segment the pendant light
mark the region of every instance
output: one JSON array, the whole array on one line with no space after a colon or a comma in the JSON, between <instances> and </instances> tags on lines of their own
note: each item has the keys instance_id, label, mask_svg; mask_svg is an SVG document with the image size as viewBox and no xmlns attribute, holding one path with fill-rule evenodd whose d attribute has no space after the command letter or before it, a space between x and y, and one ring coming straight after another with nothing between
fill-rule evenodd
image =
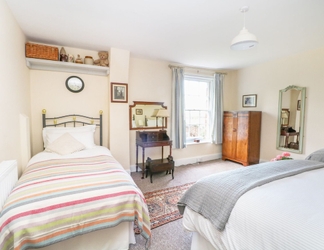
<instances>
[{"instance_id":1,"label":"pendant light","mask_svg":"<svg viewBox=\"0 0 324 250\"><path fill-rule=\"evenodd\" d=\"M254 47L258 44L258 40L257 40L256 36L248 32L248 31L245 27L245 14L249 9L249 7L248 6L244 6L240 8L240 10L244 15L244 24L243 28L237 36L232 40L231 47L232 50L245 50L250 49Z\"/></svg>"}]
</instances>

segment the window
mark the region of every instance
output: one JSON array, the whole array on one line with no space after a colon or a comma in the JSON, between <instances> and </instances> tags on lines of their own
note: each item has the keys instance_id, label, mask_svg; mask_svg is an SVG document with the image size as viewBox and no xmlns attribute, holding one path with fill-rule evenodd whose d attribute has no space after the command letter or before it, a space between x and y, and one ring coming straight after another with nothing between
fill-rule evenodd
<instances>
[{"instance_id":1,"label":"window","mask_svg":"<svg viewBox=\"0 0 324 250\"><path fill-rule=\"evenodd\" d=\"M197 77L185 75L184 80L185 106L186 137L186 144L194 143L196 139L202 142L210 142L211 138L210 133L211 133L210 124L211 111L210 96L210 86L214 79L210 77Z\"/></svg>"}]
</instances>

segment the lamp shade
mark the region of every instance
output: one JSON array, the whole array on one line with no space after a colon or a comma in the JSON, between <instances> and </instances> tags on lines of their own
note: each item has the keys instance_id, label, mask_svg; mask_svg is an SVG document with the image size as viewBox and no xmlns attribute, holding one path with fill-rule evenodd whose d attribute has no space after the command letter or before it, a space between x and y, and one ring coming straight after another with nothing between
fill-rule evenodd
<instances>
[{"instance_id":1,"label":"lamp shade","mask_svg":"<svg viewBox=\"0 0 324 250\"><path fill-rule=\"evenodd\" d=\"M153 113L151 117L156 117L159 110L160 109L154 109Z\"/></svg>"},{"instance_id":2,"label":"lamp shade","mask_svg":"<svg viewBox=\"0 0 324 250\"><path fill-rule=\"evenodd\" d=\"M256 36L248 32L249 31L245 28L243 28L237 36L232 40L231 47L232 50L245 50L250 49L254 47L258 44L258 40L257 40Z\"/></svg>"},{"instance_id":3,"label":"lamp shade","mask_svg":"<svg viewBox=\"0 0 324 250\"><path fill-rule=\"evenodd\" d=\"M288 119L289 118L287 112L282 112L282 119Z\"/></svg>"},{"instance_id":4,"label":"lamp shade","mask_svg":"<svg viewBox=\"0 0 324 250\"><path fill-rule=\"evenodd\" d=\"M159 109L156 115L156 117L169 117L169 114L167 110L165 109Z\"/></svg>"}]
</instances>

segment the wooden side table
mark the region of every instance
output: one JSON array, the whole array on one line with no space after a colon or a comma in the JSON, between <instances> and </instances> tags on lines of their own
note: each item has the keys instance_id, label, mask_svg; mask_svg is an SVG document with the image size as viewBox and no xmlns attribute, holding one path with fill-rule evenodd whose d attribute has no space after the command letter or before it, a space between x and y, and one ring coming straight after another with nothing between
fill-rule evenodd
<instances>
[{"instance_id":1,"label":"wooden side table","mask_svg":"<svg viewBox=\"0 0 324 250\"><path fill-rule=\"evenodd\" d=\"M288 141L290 136L295 136L297 137L296 144L299 144L299 132L287 132L283 130L281 130L281 136L285 136L285 143L284 147L287 148L288 148Z\"/></svg>"},{"instance_id":2,"label":"wooden side table","mask_svg":"<svg viewBox=\"0 0 324 250\"><path fill-rule=\"evenodd\" d=\"M169 155L172 156L172 140L169 140L169 138L166 134L166 131L160 130L161 131L143 132L137 131L136 138L136 172L138 172L138 166L139 168L138 159L138 147L142 147L142 162L141 166L142 172L142 177L140 178L144 179L144 173L146 169L145 162L145 148L152 147L161 147L162 151L161 158L162 161L163 159L163 153L164 155L163 147L165 146L169 146L170 150Z\"/></svg>"}]
</instances>

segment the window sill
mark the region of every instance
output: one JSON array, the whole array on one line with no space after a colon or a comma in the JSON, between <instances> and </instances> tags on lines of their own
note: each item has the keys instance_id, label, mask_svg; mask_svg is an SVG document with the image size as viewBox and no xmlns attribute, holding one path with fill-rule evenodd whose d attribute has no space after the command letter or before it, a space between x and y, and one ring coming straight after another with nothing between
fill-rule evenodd
<instances>
[{"instance_id":1,"label":"window sill","mask_svg":"<svg viewBox=\"0 0 324 250\"><path fill-rule=\"evenodd\" d=\"M194 145L205 144L209 144L213 142L209 141L201 141L199 142L189 142L185 144L188 146Z\"/></svg>"}]
</instances>

